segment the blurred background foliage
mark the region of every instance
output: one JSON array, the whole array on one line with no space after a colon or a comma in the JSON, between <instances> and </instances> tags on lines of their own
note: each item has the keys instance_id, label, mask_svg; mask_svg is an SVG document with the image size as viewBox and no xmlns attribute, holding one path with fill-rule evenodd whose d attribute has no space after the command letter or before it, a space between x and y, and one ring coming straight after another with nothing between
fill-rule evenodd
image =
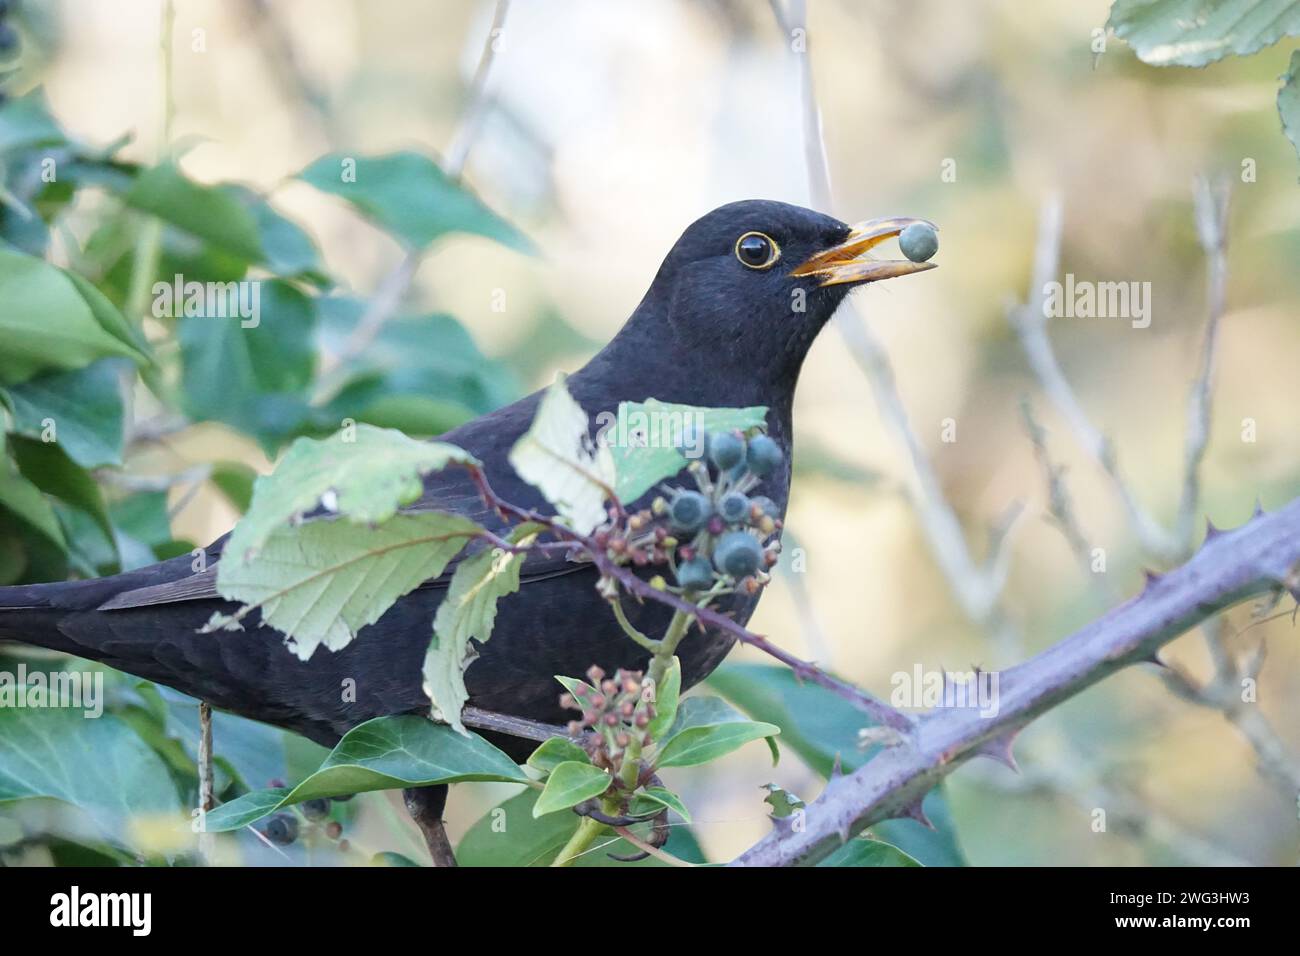
<instances>
[{"instance_id":1,"label":"blurred background foliage","mask_svg":"<svg viewBox=\"0 0 1300 956\"><path fill-rule=\"evenodd\" d=\"M251 481L295 435L331 432L345 416L430 436L511 400L578 365L621 326L684 225L718 204L752 196L808 203L797 62L767 3L756 0L531 0L514 5L474 127L463 189L432 160L456 147L493 5L469 0L414 4L393 0L179 0L165 69L162 6L153 0L26 2L12 17L22 37L0 110L0 276L27 275L33 256L48 261L24 281L70 338L32 359L0 309L0 379L9 420L0 470L0 582L105 574L185 552L227 531L247 503ZM1105 609L1047 512L1047 489L1019 410L1025 395L1035 404L1090 540L1108 551L1107 585L1118 595L1137 591L1145 562L1111 488L1039 394L1006 316L1027 291L1039 202L1052 189L1066 201L1062 269L1081 280L1150 281L1155 308L1148 330L1114 319L1061 319L1051 330L1066 373L1142 501L1167 520L1179 501L1184 409L1207 303L1190 196L1196 174L1223 174L1233 182L1227 313L1222 324L1203 511L1224 527L1296 494L1300 455L1295 429L1300 172L1273 105L1289 44L1195 70L1150 68L1112 36L1095 52L1108 3L1034 4L817 0L809 16L814 69L838 216L923 215L943 228L938 272L858 293L860 307L887 347L912 421L977 548L1012 501L1029 503L1013 547L1006 602L1035 650ZM1145 669L1131 669L1074 701L1023 736L1036 759L1066 764L1063 787L1014 787L997 767L964 769L949 784L950 810L967 859L974 864L1187 863L1186 833L1238 860L1295 863L1297 802L1256 773L1253 752L1216 712L1179 702ZM802 568L777 577L752 626L885 697L895 672L1015 663L960 611L932 559L908 501L909 460L876 415L869 386L836 334L825 334L808 359L796 406L797 477L789 518ZM128 781L96 777L102 741L85 740L86 787L121 794L103 818L69 809L84 792L3 805L0 850L6 863L184 858L189 836L173 820L194 798L195 702L110 672L110 715L75 731L140 742ZM769 830L761 787L771 782L811 800L836 751L857 762L855 724L766 671L744 685L790 713L784 735L813 741L774 770L757 747L670 781L694 811L693 836L710 859L728 859ZM421 855L393 794L370 794L334 807L353 844L270 848L246 831L221 843L224 862L369 860L357 848ZM221 796L306 775L320 750L273 729L219 715L215 731ZM195 280L264 279L261 326L149 315L149 287L178 273ZM1300 748L1297 642L1287 618L1251 628L1269 647L1258 700L1293 752ZM454 792L448 820L458 838L512 789L468 784ZM412 271L397 317L367 338L366 307L407 261ZM375 191L334 196L340 158L369 164ZM1100 834L1092 827L1098 792L1123 793L1134 811ZM1184 639L1168 653L1195 675L1209 672L1201 645ZM723 692L758 662L739 650L716 682ZM40 442L42 418L58 418L59 447ZM4 647L3 670L43 658ZM43 182L41 161L58 157L58 181ZM957 422L957 441L940 440L944 419ZM1246 608L1229 616L1235 629L1251 626Z\"/></svg>"}]
</instances>

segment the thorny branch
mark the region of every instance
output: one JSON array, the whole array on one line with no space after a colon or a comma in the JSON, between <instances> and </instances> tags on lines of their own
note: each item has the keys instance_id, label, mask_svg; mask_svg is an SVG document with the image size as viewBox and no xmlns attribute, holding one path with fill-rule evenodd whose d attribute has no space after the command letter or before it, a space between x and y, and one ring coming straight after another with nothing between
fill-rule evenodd
<instances>
[{"instance_id":1,"label":"thorny branch","mask_svg":"<svg viewBox=\"0 0 1300 956\"><path fill-rule=\"evenodd\" d=\"M1005 760L1014 734L1031 720L1121 668L1153 657L1161 646L1198 623L1247 598L1273 590L1292 577L1300 561L1300 502L1299 498L1274 514L1259 514L1238 530L1214 533L1185 565L1160 577L1153 577L1141 594L1034 657L1001 673L998 714L985 718L977 708L943 708L920 718L910 744L885 749L855 773L833 777L819 798L808 805L801 830L778 822L773 832L733 861L733 865L790 865L819 859L871 824L894 817L919 817L921 798L944 777L977 754Z\"/></svg>"}]
</instances>

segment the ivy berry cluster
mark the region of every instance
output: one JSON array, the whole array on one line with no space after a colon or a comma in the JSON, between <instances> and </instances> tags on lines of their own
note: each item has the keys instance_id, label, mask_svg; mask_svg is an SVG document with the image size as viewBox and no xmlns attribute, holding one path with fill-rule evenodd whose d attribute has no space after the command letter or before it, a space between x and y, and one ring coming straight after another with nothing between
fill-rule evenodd
<instances>
[{"instance_id":1,"label":"ivy berry cluster","mask_svg":"<svg viewBox=\"0 0 1300 956\"><path fill-rule=\"evenodd\" d=\"M586 739L593 765L618 776L622 769L624 755L631 747L638 755L641 748L650 746L652 739L648 729L656 713L653 700L643 693L643 675L642 671L618 670L610 679L602 668L594 665L586 672L587 682L572 680L565 681L570 691L561 697L562 706L582 712L581 719L569 722L567 729L572 736L583 737L586 731L592 732Z\"/></svg>"},{"instance_id":2,"label":"ivy berry cluster","mask_svg":"<svg viewBox=\"0 0 1300 956\"><path fill-rule=\"evenodd\" d=\"M638 566L667 565L675 580L675 586L659 575L651 581L661 589L691 595L735 587L753 595L768 581L768 570L777 562L781 545L773 536L783 527L776 504L765 495L749 496L762 481L782 466L785 456L776 442L761 431L748 436L738 430L707 434L704 458L693 461L687 468L697 488L668 488L646 509L628 515L622 528L615 524L594 534L594 542L618 563Z\"/></svg>"}]
</instances>

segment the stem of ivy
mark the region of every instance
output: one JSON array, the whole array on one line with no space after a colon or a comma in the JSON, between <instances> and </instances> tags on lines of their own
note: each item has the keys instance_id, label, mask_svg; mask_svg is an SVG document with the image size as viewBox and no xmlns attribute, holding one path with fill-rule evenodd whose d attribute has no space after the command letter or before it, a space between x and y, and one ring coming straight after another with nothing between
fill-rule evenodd
<instances>
[{"instance_id":1,"label":"stem of ivy","mask_svg":"<svg viewBox=\"0 0 1300 956\"><path fill-rule=\"evenodd\" d=\"M578 827L552 863L552 867L564 867L571 866L575 859L584 853L606 827L602 824L589 817L582 817Z\"/></svg>"}]
</instances>

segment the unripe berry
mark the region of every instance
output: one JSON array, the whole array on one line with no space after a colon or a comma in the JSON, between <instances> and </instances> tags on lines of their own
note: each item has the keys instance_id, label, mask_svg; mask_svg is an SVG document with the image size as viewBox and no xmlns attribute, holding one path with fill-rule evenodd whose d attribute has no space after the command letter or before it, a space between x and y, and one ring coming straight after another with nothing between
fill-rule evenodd
<instances>
[{"instance_id":1,"label":"unripe berry","mask_svg":"<svg viewBox=\"0 0 1300 956\"><path fill-rule=\"evenodd\" d=\"M758 435L750 440L748 453L746 461L749 469L756 477L765 478L777 470L783 462L784 456L780 448L774 440L765 435Z\"/></svg>"},{"instance_id":2,"label":"unripe berry","mask_svg":"<svg viewBox=\"0 0 1300 956\"><path fill-rule=\"evenodd\" d=\"M279 845L290 845L297 839L299 831L299 825L296 817L287 813L280 813L271 817L267 824L266 833L267 838Z\"/></svg>"},{"instance_id":3,"label":"unripe berry","mask_svg":"<svg viewBox=\"0 0 1300 956\"><path fill-rule=\"evenodd\" d=\"M698 491L682 491L674 499L670 507L670 521L674 529L681 532L694 532L704 525L709 518L712 508L708 498Z\"/></svg>"},{"instance_id":4,"label":"unripe berry","mask_svg":"<svg viewBox=\"0 0 1300 956\"><path fill-rule=\"evenodd\" d=\"M914 262L923 262L928 260L936 254L938 247L938 240L936 230L926 223L916 222L906 227L899 235L899 246L905 257Z\"/></svg>"},{"instance_id":5,"label":"unripe berry","mask_svg":"<svg viewBox=\"0 0 1300 956\"><path fill-rule=\"evenodd\" d=\"M751 506L750 499L745 495L737 491L732 491L722 496L718 503L717 510L720 517L729 524L738 524L744 521L749 517Z\"/></svg>"},{"instance_id":6,"label":"unripe berry","mask_svg":"<svg viewBox=\"0 0 1300 956\"><path fill-rule=\"evenodd\" d=\"M738 579L751 575L758 569L763 560L763 550L756 538L744 531L733 531L721 536L714 550L714 563L719 572Z\"/></svg>"},{"instance_id":7,"label":"unripe berry","mask_svg":"<svg viewBox=\"0 0 1300 956\"><path fill-rule=\"evenodd\" d=\"M725 471L739 465L746 457L746 444L744 439L733 432L716 432L708 435L706 439L709 457L720 471Z\"/></svg>"}]
</instances>

